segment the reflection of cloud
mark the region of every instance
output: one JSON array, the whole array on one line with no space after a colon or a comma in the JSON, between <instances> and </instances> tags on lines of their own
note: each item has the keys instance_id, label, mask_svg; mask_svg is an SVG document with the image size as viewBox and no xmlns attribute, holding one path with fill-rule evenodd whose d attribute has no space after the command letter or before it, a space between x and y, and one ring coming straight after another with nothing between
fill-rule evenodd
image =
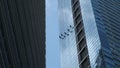
<instances>
[{"instance_id":1,"label":"reflection of cloud","mask_svg":"<svg viewBox=\"0 0 120 68\"><path fill-rule=\"evenodd\" d=\"M71 10L64 10L66 9L62 10L66 13L66 17L68 21L69 24L72 24L73 22L72 18L73 20L72 15L72 14Z\"/></svg>"},{"instance_id":2,"label":"reflection of cloud","mask_svg":"<svg viewBox=\"0 0 120 68\"><path fill-rule=\"evenodd\" d=\"M72 13L70 9L66 9L64 8L60 10L59 13L59 17L63 19L62 20L66 22L66 23L63 24L72 24L73 22L72 23L73 19L72 21L73 17L72 19Z\"/></svg>"},{"instance_id":3,"label":"reflection of cloud","mask_svg":"<svg viewBox=\"0 0 120 68\"><path fill-rule=\"evenodd\" d=\"M68 8L60 8L59 11L59 22L60 30L65 31L67 30L65 29L69 29L67 28L71 25L73 25L73 19L72 14L72 10Z\"/></svg>"},{"instance_id":4,"label":"reflection of cloud","mask_svg":"<svg viewBox=\"0 0 120 68\"><path fill-rule=\"evenodd\" d=\"M99 54L99 50L101 47L101 45L99 37L97 28L94 15L92 7L91 0L80 0L80 2L82 14L83 21L85 30L86 37L86 41L87 43L88 49L90 60L91 62L92 60L91 67L94 68L96 68L94 66L96 62L97 58L97 57Z\"/></svg>"},{"instance_id":5,"label":"reflection of cloud","mask_svg":"<svg viewBox=\"0 0 120 68\"><path fill-rule=\"evenodd\" d=\"M59 15L58 13L59 17L59 22L60 30L62 27L62 30L66 29L66 27L67 27L72 24L73 24L72 12L71 5L71 1L69 0L58 0L59 4L58 3Z\"/></svg>"}]
</instances>

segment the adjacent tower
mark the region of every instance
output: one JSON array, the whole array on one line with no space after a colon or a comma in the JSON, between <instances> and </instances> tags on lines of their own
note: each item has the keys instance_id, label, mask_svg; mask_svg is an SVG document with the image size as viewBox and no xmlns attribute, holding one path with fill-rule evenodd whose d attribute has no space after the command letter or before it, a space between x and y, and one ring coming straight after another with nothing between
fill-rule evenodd
<instances>
[{"instance_id":1,"label":"adjacent tower","mask_svg":"<svg viewBox=\"0 0 120 68\"><path fill-rule=\"evenodd\" d=\"M45 0L0 0L0 68L45 68Z\"/></svg>"},{"instance_id":2,"label":"adjacent tower","mask_svg":"<svg viewBox=\"0 0 120 68\"><path fill-rule=\"evenodd\" d=\"M80 68L119 68L120 66L120 55L119 51L120 47L120 25L120 10L119 5L120 7L120 1L116 0L69 0L66 2L65 0L64 3L63 3L58 4L64 8L63 11L64 10L69 7L71 7L69 10L69 12L72 12L72 16L73 18L68 21L66 21L70 16L65 15L68 13L67 11L65 14L63 14L61 13L59 17L60 17L60 43L62 43L61 46L61 58L65 57L64 58L64 62L63 64L62 58L61 63L64 65L65 62L72 66L68 67L71 68L75 68L73 67ZM66 29L70 27L65 27L63 26L69 25L69 24L71 20L72 21L72 24L71 23L70 26L72 25L72 32L71 34L68 30L68 32L62 29ZM71 58L67 59L65 58L70 57L74 57L72 56L77 56L73 58L77 58L78 61L72 65L73 61ZM70 39L74 40L74 43L75 44L70 44L72 43L73 43ZM66 46L72 46L70 47L64 47ZM62 66L62 68L67 68L63 66ZM73 36L69 36L72 35L73 33ZM68 4L71 3L71 5ZM59 11L60 13L61 11L61 10ZM64 53L68 52L67 53L67 54ZM69 43L69 44L65 44L68 43ZM67 52L62 52L65 51ZM65 32L67 33L64 33Z\"/></svg>"}]
</instances>

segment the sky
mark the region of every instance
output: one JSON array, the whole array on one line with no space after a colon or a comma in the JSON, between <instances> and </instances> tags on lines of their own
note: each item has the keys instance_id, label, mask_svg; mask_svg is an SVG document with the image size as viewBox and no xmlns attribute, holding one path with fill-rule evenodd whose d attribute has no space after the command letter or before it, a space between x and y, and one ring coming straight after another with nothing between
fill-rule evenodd
<instances>
[{"instance_id":1,"label":"sky","mask_svg":"<svg viewBox=\"0 0 120 68\"><path fill-rule=\"evenodd\" d=\"M58 18L58 9L57 0L46 0L46 68L60 68L60 55L59 40L59 33Z\"/></svg>"}]
</instances>

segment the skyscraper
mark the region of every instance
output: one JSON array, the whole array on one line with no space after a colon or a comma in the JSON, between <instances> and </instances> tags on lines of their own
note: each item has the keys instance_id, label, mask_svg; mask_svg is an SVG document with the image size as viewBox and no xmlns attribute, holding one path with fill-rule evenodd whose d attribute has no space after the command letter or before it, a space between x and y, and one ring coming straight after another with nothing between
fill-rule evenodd
<instances>
[{"instance_id":1,"label":"skyscraper","mask_svg":"<svg viewBox=\"0 0 120 68\"><path fill-rule=\"evenodd\" d=\"M73 27L73 31L75 31L75 35L74 38L76 38L76 45L74 45L76 48L77 54L76 53L72 55L76 55L75 54L78 56L78 61L76 65L77 68L78 68L78 65L81 68L115 68L119 68L120 66L120 46L120 10L119 5L120 7L120 1L116 0L67 0L72 3L71 4L70 6L69 3L64 4L60 4L58 5L63 7L62 8L66 5L70 7L71 7L70 10L71 12L72 10L74 25L71 25L75 27ZM63 32L60 32L60 40L63 44L60 45L63 46L69 46L68 44L66 45L66 42L69 43L67 38L69 38L70 36L67 37L65 34L61 34L65 31L63 29ZM61 51L61 55L62 53L61 57L65 56L64 61L68 62L68 60L72 60L70 59L66 60L65 58L70 55L63 55L63 52ZM64 19L62 16L66 15L64 14L59 14L62 15L60 18L60 25L62 23L63 23L61 20ZM68 24L66 23L68 22L64 22L65 23L61 25L64 25ZM72 62L69 62L69 66L70 65L72 65ZM63 51L68 50L69 50L69 48L67 48ZM63 47L61 47L61 49L62 51L63 49ZM68 17L70 16L66 16L64 17ZM70 67L68 68L72 68L74 67ZM66 33L70 34L69 32ZM63 64L62 60L61 63ZM71 51L67 52L70 53L70 52ZM65 68L64 65L63 68ZM59 12L61 12L60 10ZM72 43L71 45L72 47ZM65 38L62 38L63 37ZM62 19L61 18L62 17Z\"/></svg>"},{"instance_id":2,"label":"skyscraper","mask_svg":"<svg viewBox=\"0 0 120 68\"><path fill-rule=\"evenodd\" d=\"M0 68L45 68L45 0L0 0Z\"/></svg>"}]
</instances>

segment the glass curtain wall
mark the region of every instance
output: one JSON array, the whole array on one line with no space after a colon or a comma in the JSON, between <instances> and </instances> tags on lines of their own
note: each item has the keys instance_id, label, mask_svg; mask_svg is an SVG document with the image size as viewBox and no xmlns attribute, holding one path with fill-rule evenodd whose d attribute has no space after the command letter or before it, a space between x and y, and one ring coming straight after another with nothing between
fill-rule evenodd
<instances>
[{"instance_id":1,"label":"glass curtain wall","mask_svg":"<svg viewBox=\"0 0 120 68\"><path fill-rule=\"evenodd\" d=\"M60 33L59 37L60 39L60 43L61 57L61 68L79 68L78 56L77 52L76 39L74 28L74 26L72 14L71 4L71 0L58 0L58 2L59 8L58 6L59 10L59 21Z\"/></svg>"}]
</instances>

